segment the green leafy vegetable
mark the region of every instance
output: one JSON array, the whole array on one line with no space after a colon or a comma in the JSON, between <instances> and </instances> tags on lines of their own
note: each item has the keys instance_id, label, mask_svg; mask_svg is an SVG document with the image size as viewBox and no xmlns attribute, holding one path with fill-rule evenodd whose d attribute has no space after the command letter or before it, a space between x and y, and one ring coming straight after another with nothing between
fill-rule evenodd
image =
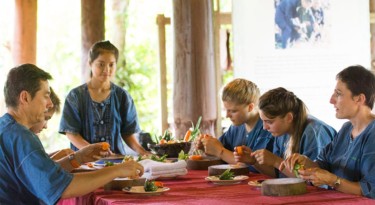
<instances>
[{"instance_id":1,"label":"green leafy vegetable","mask_svg":"<svg viewBox=\"0 0 375 205\"><path fill-rule=\"evenodd\" d=\"M200 116L195 126L194 126L193 122L191 122L192 126L191 128L192 130L191 135L189 139L189 141L193 141L200 133L200 129L199 129L201 121L201 118L203 117Z\"/></svg>"},{"instance_id":2,"label":"green leafy vegetable","mask_svg":"<svg viewBox=\"0 0 375 205\"><path fill-rule=\"evenodd\" d=\"M156 161L160 162L164 162L165 161L167 156L169 155L166 154L164 155L160 157L159 157L156 155L151 155L150 159Z\"/></svg>"},{"instance_id":3,"label":"green leafy vegetable","mask_svg":"<svg viewBox=\"0 0 375 205\"><path fill-rule=\"evenodd\" d=\"M105 161L104 164L105 167L112 166L115 164L111 161Z\"/></svg>"},{"instance_id":4,"label":"green leafy vegetable","mask_svg":"<svg viewBox=\"0 0 375 205\"><path fill-rule=\"evenodd\" d=\"M146 180L144 186L145 191L148 192L152 192L157 190L158 188L153 181Z\"/></svg>"},{"instance_id":5,"label":"green leafy vegetable","mask_svg":"<svg viewBox=\"0 0 375 205\"><path fill-rule=\"evenodd\" d=\"M231 172L230 169L228 169L224 171L219 177L220 180L233 180L234 178L234 172Z\"/></svg>"},{"instance_id":6,"label":"green leafy vegetable","mask_svg":"<svg viewBox=\"0 0 375 205\"><path fill-rule=\"evenodd\" d=\"M173 139L172 133L167 129L166 129L163 135L163 136L160 137L160 140L163 139L167 141L169 141Z\"/></svg>"},{"instance_id":7,"label":"green leafy vegetable","mask_svg":"<svg viewBox=\"0 0 375 205\"><path fill-rule=\"evenodd\" d=\"M185 160L189 158L189 155L184 153L184 149L183 151L182 149L178 155L178 160Z\"/></svg>"}]
</instances>

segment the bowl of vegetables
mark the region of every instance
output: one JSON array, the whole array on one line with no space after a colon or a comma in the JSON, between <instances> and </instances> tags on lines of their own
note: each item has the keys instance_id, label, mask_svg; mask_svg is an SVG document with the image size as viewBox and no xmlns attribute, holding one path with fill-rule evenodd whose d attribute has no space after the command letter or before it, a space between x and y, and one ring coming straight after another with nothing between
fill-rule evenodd
<instances>
[{"instance_id":1,"label":"bowl of vegetables","mask_svg":"<svg viewBox=\"0 0 375 205\"><path fill-rule=\"evenodd\" d=\"M192 144L194 140L200 133L199 126L201 121L201 117L200 116L195 126L192 122L192 127L187 131L184 137L184 139L180 140L176 140L173 136L171 132L169 130L165 130L164 134L162 136L156 137L153 139L156 141L155 144L150 144L150 143L147 145L151 152L156 155L161 156L167 155L168 158L177 158L180 152L182 151L185 153L189 153L190 150L192 146Z\"/></svg>"},{"instance_id":2,"label":"bowl of vegetables","mask_svg":"<svg viewBox=\"0 0 375 205\"><path fill-rule=\"evenodd\" d=\"M192 142L175 142L175 143L163 144L148 144L148 146L151 150L153 154L155 154L159 156L162 156L167 155L168 158L177 158L182 149L185 152L183 153L188 153L190 150Z\"/></svg>"}]
</instances>

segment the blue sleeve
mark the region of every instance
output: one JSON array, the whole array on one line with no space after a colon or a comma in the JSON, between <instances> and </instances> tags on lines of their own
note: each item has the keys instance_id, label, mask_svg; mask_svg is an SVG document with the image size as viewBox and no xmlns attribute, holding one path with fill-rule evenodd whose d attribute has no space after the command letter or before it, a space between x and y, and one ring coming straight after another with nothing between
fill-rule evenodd
<instances>
[{"instance_id":1,"label":"blue sleeve","mask_svg":"<svg viewBox=\"0 0 375 205\"><path fill-rule=\"evenodd\" d=\"M234 151L234 147L241 145L245 145L246 143L246 135L247 135L244 125L236 126L231 125L227 131L220 137L219 136L219 140L222 144L227 150Z\"/></svg>"},{"instance_id":2,"label":"blue sleeve","mask_svg":"<svg viewBox=\"0 0 375 205\"><path fill-rule=\"evenodd\" d=\"M275 137L273 137L271 133L266 130L263 129L263 122L259 117L259 119L256 124L253 128L247 135L247 141L246 145L252 149L253 151L261 149L266 149L270 151L271 153L273 150L273 145Z\"/></svg>"},{"instance_id":3,"label":"blue sleeve","mask_svg":"<svg viewBox=\"0 0 375 205\"><path fill-rule=\"evenodd\" d=\"M140 128L136 109L134 102L131 96L127 91L123 90L121 91L123 91L121 95L121 102L120 104L121 108L121 112L120 114L122 119L121 130L121 135L125 135L125 136L140 132Z\"/></svg>"},{"instance_id":4,"label":"blue sleeve","mask_svg":"<svg viewBox=\"0 0 375 205\"><path fill-rule=\"evenodd\" d=\"M61 167L48 157L39 139L28 130L17 129L19 130L12 130L3 135L14 138L6 142L7 144L2 147L5 149L6 156L9 156L10 163L14 170L17 179L9 179L15 181L23 183L14 186L24 187L35 196L47 204L55 204L60 198L63 192L73 179L73 175L65 171Z\"/></svg>"},{"instance_id":5,"label":"blue sleeve","mask_svg":"<svg viewBox=\"0 0 375 205\"><path fill-rule=\"evenodd\" d=\"M281 158L284 158L284 156L286 149L287 144L289 140L289 135L282 135L284 136L279 136L275 138L273 146L273 154Z\"/></svg>"},{"instance_id":6,"label":"blue sleeve","mask_svg":"<svg viewBox=\"0 0 375 205\"><path fill-rule=\"evenodd\" d=\"M64 134L67 132L72 133L77 133L81 134L82 128L82 123L83 123L81 118L79 109L80 105L79 97L77 92L73 89L67 96L65 101L63 110L60 123L59 133Z\"/></svg>"},{"instance_id":7,"label":"blue sleeve","mask_svg":"<svg viewBox=\"0 0 375 205\"><path fill-rule=\"evenodd\" d=\"M73 179L73 175L64 171L60 166L56 164L46 155L44 151L36 150L31 152L16 169L16 173L18 177L22 180L31 192L40 199L48 204L55 204L60 198L62 194Z\"/></svg>"},{"instance_id":8,"label":"blue sleeve","mask_svg":"<svg viewBox=\"0 0 375 205\"><path fill-rule=\"evenodd\" d=\"M363 195L370 198L375 198L375 148L375 122L373 122L359 135L354 139L351 138L352 124L348 122L343 125L335 139L321 152L316 161L321 168L331 172L338 176L353 182L359 182Z\"/></svg>"},{"instance_id":9,"label":"blue sleeve","mask_svg":"<svg viewBox=\"0 0 375 205\"><path fill-rule=\"evenodd\" d=\"M336 134L336 131L331 127L317 120L313 120L315 121L310 122L305 129L302 136L301 141L300 153L308 157L313 160L315 160L319 154L326 146L328 144L331 142Z\"/></svg>"},{"instance_id":10,"label":"blue sleeve","mask_svg":"<svg viewBox=\"0 0 375 205\"><path fill-rule=\"evenodd\" d=\"M374 150L375 144L375 132L371 134L371 141L370 141L364 146L361 160L361 164L362 166L360 167L362 179L359 182L364 196L375 199L375 148Z\"/></svg>"}]
</instances>

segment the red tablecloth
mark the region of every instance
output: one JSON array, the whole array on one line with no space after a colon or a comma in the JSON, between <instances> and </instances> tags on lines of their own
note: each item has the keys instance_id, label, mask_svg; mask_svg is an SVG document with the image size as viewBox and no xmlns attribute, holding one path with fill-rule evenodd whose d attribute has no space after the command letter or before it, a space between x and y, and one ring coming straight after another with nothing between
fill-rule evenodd
<instances>
[{"instance_id":1,"label":"red tablecloth","mask_svg":"<svg viewBox=\"0 0 375 205\"><path fill-rule=\"evenodd\" d=\"M262 196L260 188L247 185L249 180L265 179L265 176L258 174L250 174L249 179L239 184L231 185L215 185L205 180L208 173L207 170L189 170L188 175L171 180L163 180L164 186L170 188L170 190L161 194L156 196L150 196L131 194L120 191L106 191L99 189L85 196L75 198L60 200L59 205L67 205L78 204L82 205L91 204L101 205L134 204L200 204L204 205L215 204L219 205L226 204L304 204L359 204L363 205L368 204L375 204L375 200L353 195L346 194L336 191L323 189L311 186L307 186L307 193L302 195L280 197Z\"/></svg>"}]
</instances>

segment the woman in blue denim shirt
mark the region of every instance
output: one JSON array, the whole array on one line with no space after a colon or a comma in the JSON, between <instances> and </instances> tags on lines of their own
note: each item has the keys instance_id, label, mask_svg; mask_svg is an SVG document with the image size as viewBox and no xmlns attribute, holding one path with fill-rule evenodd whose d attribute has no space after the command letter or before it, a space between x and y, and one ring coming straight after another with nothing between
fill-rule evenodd
<instances>
[{"instance_id":1,"label":"woman in blue denim shirt","mask_svg":"<svg viewBox=\"0 0 375 205\"><path fill-rule=\"evenodd\" d=\"M89 55L89 64L91 68L91 79L86 83L71 90L66 99L61 119L59 132L67 135L71 143L71 148L76 151L91 143L104 142L108 142L111 146L111 152L126 155L122 138L128 146L141 155L149 154L138 142L135 134L140 131L136 109L132 98L127 91L111 82L111 78L114 76L119 53L117 48L108 41L99 41L94 44L90 50Z\"/></svg>"},{"instance_id":2,"label":"woman in blue denim shirt","mask_svg":"<svg viewBox=\"0 0 375 205\"><path fill-rule=\"evenodd\" d=\"M329 103L333 104L336 111L336 118L341 119L348 119L349 121L344 124L333 141L324 148L316 160L310 159L305 155L294 154L283 162L279 168L291 170L296 163L304 165L305 170L299 170L300 177L309 181L315 186L328 185L341 192L369 197L375 199L375 116L372 112L375 99L375 77L373 73L361 66L357 65L348 67L336 75L337 82Z\"/></svg>"}]
</instances>

